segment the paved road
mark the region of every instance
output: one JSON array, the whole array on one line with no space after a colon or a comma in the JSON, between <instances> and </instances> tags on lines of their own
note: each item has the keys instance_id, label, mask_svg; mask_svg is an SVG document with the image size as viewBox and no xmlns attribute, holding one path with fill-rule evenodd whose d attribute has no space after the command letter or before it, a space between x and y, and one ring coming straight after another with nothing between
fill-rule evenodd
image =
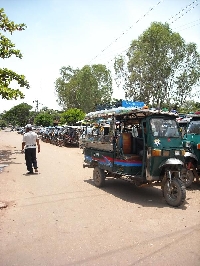
<instances>
[{"instance_id":1,"label":"paved road","mask_svg":"<svg viewBox=\"0 0 200 266\"><path fill-rule=\"evenodd\" d=\"M0 201L8 203L8 207L0 210L0 266L59 266L78 265L91 266L98 265L102 266L153 265L176 266L183 265L200 266L200 186L194 184L191 189L187 191L187 199L185 205L179 208L172 208L165 203L160 188L137 188L124 181L109 179L104 189L99 189L94 186L92 180L92 169L82 169L83 157L81 149L75 148L58 147L41 142L41 152L38 156L39 174L29 176L25 175L26 171L24 155L20 153L22 136L14 132L0 131L0 154L1 164L7 165L0 174Z\"/></svg>"}]
</instances>

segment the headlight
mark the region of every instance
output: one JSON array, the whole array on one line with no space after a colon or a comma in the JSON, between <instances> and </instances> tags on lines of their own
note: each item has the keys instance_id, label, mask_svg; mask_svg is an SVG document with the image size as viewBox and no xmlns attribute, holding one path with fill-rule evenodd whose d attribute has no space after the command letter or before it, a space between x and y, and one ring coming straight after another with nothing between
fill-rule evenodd
<instances>
[{"instance_id":1,"label":"headlight","mask_svg":"<svg viewBox=\"0 0 200 266\"><path fill-rule=\"evenodd\" d=\"M161 156L161 150L155 149L153 149L152 152L152 156Z\"/></svg>"},{"instance_id":2,"label":"headlight","mask_svg":"<svg viewBox=\"0 0 200 266\"><path fill-rule=\"evenodd\" d=\"M190 141L186 141L185 143L185 147L189 148L190 146L191 148L191 144Z\"/></svg>"},{"instance_id":3,"label":"headlight","mask_svg":"<svg viewBox=\"0 0 200 266\"><path fill-rule=\"evenodd\" d=\"M175 150L175 156L179 156L180 154L180 150Z\"/></svg>"}]
</instances>

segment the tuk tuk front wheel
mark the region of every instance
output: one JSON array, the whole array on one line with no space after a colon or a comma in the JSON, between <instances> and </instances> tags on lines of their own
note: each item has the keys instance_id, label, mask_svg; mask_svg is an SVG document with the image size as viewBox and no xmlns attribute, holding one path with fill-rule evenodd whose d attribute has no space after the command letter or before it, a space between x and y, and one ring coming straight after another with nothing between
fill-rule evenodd
<instances>
[{"instance_id":1,"label":"tuk tuk front wheel","mask_svg":"<svg viewBox=\"0 0 200 266\"><path fill-rule=\"evenodd\" d=\"M187 188L191 186L194 180L194 174L192 170L189 170L185 169L185 170L182 174L182 179L186 187Z\"/></svg>"},{"instance_id":2,"label":"tuk tuk front wheel","mask_svg":"<svg viewBox=\"0 0 200 266\"><path fill-rule=\"evenodd\" d=\"M105 174L104 170L100 169L99 167L95 167L93 171L93 177L94 183L96 187L101 187L105 185Z\"/></svg>"},{"instance_id":3,"label":"tuk tuk front wheel","mask_svg":"<svg viewBox=\"0 0 200 266\"><path fill-rule=\"evenodd\" d=\"M175 178L174 177L171 181L169 180L166 181L163 188L163 194L166 201L170 206L177 207L181 205L184 201L186 197L186 191L184 183L179 179Z\"/></svg>"}]
</instances>

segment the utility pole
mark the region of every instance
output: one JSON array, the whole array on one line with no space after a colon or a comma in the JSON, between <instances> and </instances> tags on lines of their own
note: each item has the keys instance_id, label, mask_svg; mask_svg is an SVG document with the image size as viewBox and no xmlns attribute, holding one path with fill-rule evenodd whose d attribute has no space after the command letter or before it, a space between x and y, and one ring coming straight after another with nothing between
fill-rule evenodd
<instances>
[{"instance_id":1,"label":"utility pole","mask_svg":"<svg viewBox=\"0 0 200 266\"><path fill-rule=\"evenodd\" d=\"M36 100L32 102L35 103L36 103L36 107L35 111L38 112L39 110L39 104L42 104L38 102L40 101Z\"/></svg>"}]
</instances>

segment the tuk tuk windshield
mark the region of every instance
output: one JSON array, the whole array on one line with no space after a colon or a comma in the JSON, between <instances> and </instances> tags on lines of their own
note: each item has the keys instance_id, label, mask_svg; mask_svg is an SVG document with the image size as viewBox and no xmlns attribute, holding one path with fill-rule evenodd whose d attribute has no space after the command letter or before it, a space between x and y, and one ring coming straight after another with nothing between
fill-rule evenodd
<instances>
[{"instance_id":1,"label":"tuk tuk windshield","mask_svg":"<svg viewBox=\"0 0 200 266\"><path fill-rule=\"evenodd\" d=\"M179 137L179 133L177 124L175 120L163 118L152 118L150 121L151 128L153 136L164 137Z\"/></svg>"},{"instance_id":2,"label":"tuk tuk windshield","mask_svg":"<svg viewBox=\"0 0 200 266\"><path fill-rule=\"evenodd\" d=\"M189 124L187 132L189 134L200 134L200 121L193 121Z\"/></svg>"}]
</instances>

